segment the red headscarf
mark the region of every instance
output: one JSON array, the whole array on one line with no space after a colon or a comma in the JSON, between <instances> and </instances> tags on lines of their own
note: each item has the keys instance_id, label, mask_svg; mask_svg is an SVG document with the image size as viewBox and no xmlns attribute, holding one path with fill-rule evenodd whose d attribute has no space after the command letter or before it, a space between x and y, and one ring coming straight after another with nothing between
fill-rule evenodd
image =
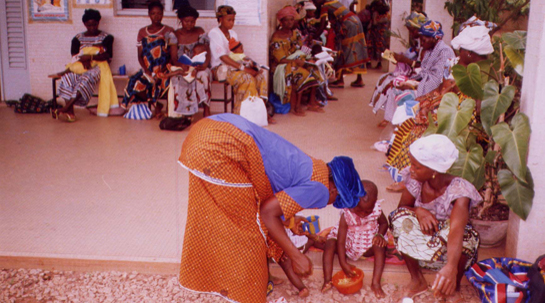
<instances>
[{"instance_id":1,"label":"red headscarf","mask_svg":"<svg viewBox=\"0 0 545 303\"><path fill-rule=\"evenodd\" d=\"M281 20L286 17L291 16L292 16L297 19L299 15L296 9L292 6L287 6L278 11L277 15L277 19L280 20Z\"/></svg>"}]
</instances>

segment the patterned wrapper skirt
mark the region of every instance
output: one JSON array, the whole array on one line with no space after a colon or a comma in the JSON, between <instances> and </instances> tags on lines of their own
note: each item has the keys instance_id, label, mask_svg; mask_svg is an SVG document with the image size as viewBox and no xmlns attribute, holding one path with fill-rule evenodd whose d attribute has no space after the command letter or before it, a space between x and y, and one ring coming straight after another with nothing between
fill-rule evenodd
<instances>
[{"instance_id":1,"label":"patterned wrapper skirt","mask_svg":"<svg viewBox=\"0 0 545 303\"><path fill-rule=\"evenodd\" d=\"M240 302L265 302L268 278L266 231L261 228L259 217L259 207L262 200L272 196L272 188L266 175L259 149L251 137L231 124L204 118L193 126L183 144L180 159L181 165L190 171L189 182L189 195L187 217L183 246L179 281L182 286L194 291L219 295L229 300Z\"/></svg>"},{"instance_id":2,"label":"patterned wrapper skirt","mask_svg":"<svg viewBox=\"0 0 545 303\"><path fill-rule=\"evenodd\" d=\"M420 267L435 270L440 269L446 265L447 257L447 241L450 230L450 220L440 221L438 230L434 235L430 236L424 234L421 229L415 213L405 208L398 208L389 214L390 229L393 235L395 244L398 251L419 261ZM480 242L478 232L470 225L466 225L464 232L462 253L468 258L465 268L466 270L476 262L477 258L477 250Z\"/></svg>"}]
</instances>

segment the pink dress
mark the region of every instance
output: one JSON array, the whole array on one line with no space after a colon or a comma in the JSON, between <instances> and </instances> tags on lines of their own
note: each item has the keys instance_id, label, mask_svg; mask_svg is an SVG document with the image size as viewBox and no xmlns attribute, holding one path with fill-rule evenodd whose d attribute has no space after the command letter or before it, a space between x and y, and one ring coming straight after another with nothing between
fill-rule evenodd
<instances>
[{"instance_id":1,"label":"pink dress","mask_svg":"<svg viewBox=\"0 0 545 303\"><path fill-rule=\"evenodd\" d=\"M349 209L347 208L341 210L341 216L343 213L348 227L345 247L346 249L346 255L352 260L356 261L367 251L372 247L372 241L379 228L378 219L382 213L381 204L384 200L377 200L372 213L366 217L362 218L357 215ZM328 239L337 239L338 233L338 225L333 227L327 238Z\"/></svg>"}]
</instances>

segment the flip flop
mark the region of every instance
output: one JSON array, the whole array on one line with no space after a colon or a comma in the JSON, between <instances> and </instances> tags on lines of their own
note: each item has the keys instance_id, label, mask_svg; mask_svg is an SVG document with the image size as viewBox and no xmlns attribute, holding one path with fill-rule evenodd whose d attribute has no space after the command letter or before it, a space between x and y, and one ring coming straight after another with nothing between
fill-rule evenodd
<instances>
[{"instance_id":1,"label":"flip flop","mask_svg":"<svg viewBox=\"0 0 545 303\"><path fill-rule=\"evenodd\" d=\"M340 84L341 83L332 83L328 84L328 87L333 88L344 88L344 83Z\"/></svg>"},{"instance_id":2,"label":"flip flop","mask_svg":"<svg viewBox=\"0 0 545 303\"><path fill-rule=\"evenodd\" d=\"M359 83L353 82L349 85L352 87L363 87L366 85L363 83Z\"/></svg>"}]
</instances>

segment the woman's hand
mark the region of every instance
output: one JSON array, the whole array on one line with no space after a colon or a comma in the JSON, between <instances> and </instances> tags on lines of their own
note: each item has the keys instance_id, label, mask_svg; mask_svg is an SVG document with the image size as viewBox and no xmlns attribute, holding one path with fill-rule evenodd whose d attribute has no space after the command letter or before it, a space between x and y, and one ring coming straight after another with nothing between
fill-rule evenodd
<instances>
[{"instance_id":1,"label":"woman's hand","mask_svg":"<svg viewBox=\"0 0 545 303\"><path fill-rule=\"evenodd\" d=\"M297 59L293 59L295 60L292 60L297 66L302 67L305 65L305 60Z\"/></svg>"},{"instance_id":2,"label":"woman's hand","mask_svg":"<svg viewBox=\"0 0 545 303\"><path fill-rule=\"evenodd\" d=\"M254 70L254 69L249 68L245 67L243 71L249 74L253 77L254 77L258 76L259 72Z\"/></svg>"},{"instance_id":3,"label":"woman's hand","mask_svg":"<svg viewBox=\"0 0 545 303\"><path fill-rule=\"evenodd\" d=\"M313 265L309 258L305 255L299 252L294 256L289 256L292 260L292 267L295 273L300 276L305 277L306 277L312 274Z\"/></svg>"},{"instance_id":4,"label":"woman's hand","mask_svg":"<svg viewBox=\"0 0 545 303\"><path fill-rule=\"evenodd\" d=\"M436 275L436 277L432 285L432 290L434 290L434 297L440 297L449 296L455 293L456 287L456 283L457 269L455 266L451 266L447 263Z\"/></svg>"},{"instance_id":5,"label":"woman's hand","mask_svg":"<svg viewBox=\"0 0 545 303\"><path fill-rule=\"evenodd\" d=\"M419 222L422 232L426 235L432 236L438 229L438 221L434 215L429 211L423 208L419 207L418 206L415 210L416 216Z\"/></svg>"}]
</instances>

